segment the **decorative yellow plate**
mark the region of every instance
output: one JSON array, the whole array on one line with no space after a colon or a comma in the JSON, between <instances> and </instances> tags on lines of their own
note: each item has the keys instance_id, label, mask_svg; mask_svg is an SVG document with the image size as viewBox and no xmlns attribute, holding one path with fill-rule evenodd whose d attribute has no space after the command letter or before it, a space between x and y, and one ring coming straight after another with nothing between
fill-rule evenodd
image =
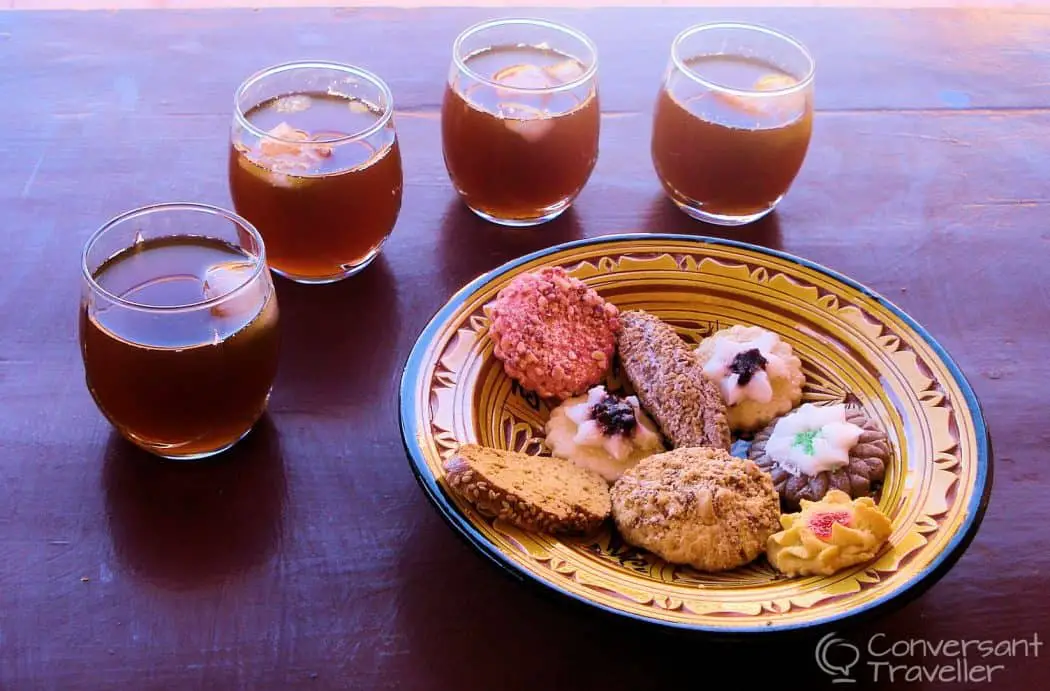
<instances>
[{"instance_id":1,"label":"decorative yellow plate","mask_svg":"<svg viewBox=\"0 0 1050 691\"><path fill-rule=\"evenodd\" d=\"M966 548L979 526L991 486L991 449L986 427L973 391L947 353L917 323L892 304L858 283L798 257L732 241L649 234L612 236L570 243L522 257L474 280L453 297L423 331L406 364L401 389L401 427L412 467L425 493L451 525L481 552L519 577L605 610L662 625L733 634L820 626L914 596L945 573ZM611 526L589 539L564 539L524 531L480 513L447 490L441 462L462 442L540 453L548 405L514 384L494 357L483 308L516 275L546 266L562 266L622 309L646 309L673 325L692 343L714 330L737 323L763 326L789 341L803 361L808 382L804 401L850 400L861 405L888 430L894 453L878 500L894 527L890 541L873 560L828 577L783 578L762 559L734 571L711 575L668 563L624 544Z\"/></svg>"}]
</instances>

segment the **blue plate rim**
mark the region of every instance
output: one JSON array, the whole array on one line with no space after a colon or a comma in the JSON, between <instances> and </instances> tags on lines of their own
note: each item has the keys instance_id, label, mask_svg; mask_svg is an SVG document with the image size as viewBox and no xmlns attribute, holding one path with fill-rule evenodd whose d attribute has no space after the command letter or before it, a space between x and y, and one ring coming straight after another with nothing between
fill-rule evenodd
<instances>
[{"instance_id":1,"label":"blue plate rim","mask_svg":"<svg viewBox=\"0 0 1050 691\"><path fill-rule=\"evenodd\" d=\"M787 252L737 240L709 236L666 233L623 233L604 235L557 244L512 259L474 278L457 291L434 314L420 333L404 365L399 388L399 427L411 470L427 497L448 524L480 553L515 578L605 613L665 629L685 630L729 638L749 634L770 634L819 630L849 620L859 619L890 607L899 607L922 594L945 574L965 552L982 523L991 492L993 476L993 453L990 434L983 410L971 384L950 354L923 326L893 302L859 282L823 265ZM415 437L415 420L419 419L413 391L421 369L423 356L441 326L475 291L495 278L520 266L563 251L580 247L642 240L662 241L731 247L779 258L819 272L854 289L882 305L915 331L938 356L958 385L974 423L977 446L977 470L974 493L967 508L967 517L950 541L929 565L896 590L861 606L842 613L797 623L723 627L660 620L613 608L566 590L557 584L520 569L470 523L451 502L427 469L423 452Z\"/></svg>"}]
</instances>

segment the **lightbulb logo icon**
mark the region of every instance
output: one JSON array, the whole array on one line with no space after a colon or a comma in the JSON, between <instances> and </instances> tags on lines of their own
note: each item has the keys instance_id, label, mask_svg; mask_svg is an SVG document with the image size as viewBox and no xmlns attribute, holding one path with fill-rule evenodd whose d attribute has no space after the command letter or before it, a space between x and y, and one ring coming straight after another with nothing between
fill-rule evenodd
<instances>
[{"instance_id":1,"label":"lightbulb logo icon","mask_svg":"<svg viewBox=\"0 0 1050 691\"><path fill-rule=\"evenodd\" d=\"M833 631L820 639L815 650L815 657L818 667L825 673L833 677L832 683L855 683L855 679L850 678L850 669L856 665L860 658L860 651L856 646L838 637Z\"/></svg>"}]
</instances>

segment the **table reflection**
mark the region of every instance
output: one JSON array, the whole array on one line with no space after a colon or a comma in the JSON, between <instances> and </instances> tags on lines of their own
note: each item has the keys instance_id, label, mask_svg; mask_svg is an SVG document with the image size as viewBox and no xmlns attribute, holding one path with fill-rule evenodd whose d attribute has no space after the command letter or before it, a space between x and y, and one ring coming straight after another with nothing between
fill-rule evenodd
<instances>
[{"instance_id":1,"label":"table reflection","mask_svg":"<svg viewBox=\"0 0 1050 691\"><path fill-rule=\"evenodd\" d=\"M583 231L576 208L572 205L561 215L537 228L510 228L489 223L476 216L457 198L449 204L443 215L439 232L438 261L446 270L443 275L445 293L449 296L474 277L521 256L555 245L583 238Z\"/></svg>"},{"instance_id":2,"label":"table reflection","mask_svg":"<svg viewBox=\"0 0 1050 691\"><path fill-rule=\"evenodd\" d=\"M323 415L337 408L371 402L384 404L396 399L395 379L400 374L396 346L403 320L398 299L398 287L386 255L381 253L368 267L352 278L328 285L312 286L279 279L275 283L282 310L282 350L270 409L276 414L285 413Z\"/></svg>"},{"instance_id":3,"label":"table reflection","mask_svg":"<svg viewBox=\"0 0 1050 691\"><path fill-rule=\"evenodd\" d=\"M745 226L727 227L695 221L685 215L666 197L661 195L654 198L646 213L640 230L653 233L672 233L687 236L708 236L740 241L779 250L783 245L779 217L779 212L775 210L762 218Z\"/></svg>"},{"instance_id":4,"label":"table reflection","mask_svg":"<svg viewBox=\"0 0 1050 691\"><path fill-rule=\"evenodd\" d=\"M111 537L119 563L130 573L156 584L175 589L188 589L223 581L266 561L280 542L286 494L286 482L279 435L269 416L265 414L250 434L235 447L211 459L198 462L173 462L160 460L113 433L106 450L102 478Z\"/></svg>"}]
</instances>

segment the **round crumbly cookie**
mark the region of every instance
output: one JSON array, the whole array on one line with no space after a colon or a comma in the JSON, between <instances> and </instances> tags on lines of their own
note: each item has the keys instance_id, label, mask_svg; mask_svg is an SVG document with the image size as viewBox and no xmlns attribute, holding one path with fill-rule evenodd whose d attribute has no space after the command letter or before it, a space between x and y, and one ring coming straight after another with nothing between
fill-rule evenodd
<instances>
[{"instance_id":1,"label":"round crumbly cookie","mask_svg":"<svg viewBox=\"0 0 1050 691\"><path fill-rule=\"evenodd\" d=\"M620 327L618 309L581 281L572 277L562 267L549 267L518 276L499 292L495 300L486 307L495 356L503 362L506 373L526 388L545 398L553 397L563 399L580 394L602 381L611 364Z\"/></svg>"},{"instance_id":2,"label":"round crumbly cookie","mask_svg":"<svg viewBox=\"0 0 1050 691\"><path fill-rule=\"evenodd\" d=\"M619 532L628 543L648 550L669 562L690 565L699 570L711 572L731 569L747 564L764 552L768 538L780 528L779 502L770 477L750 461L735 458L719 448L684 447L645 458L620 478L611 488L612 514Z\"/></svg>"},{"instance_id":3,"label":"round crumbly cookie","mask_svg":"<svg viewBox=\"0 0 1050 691\"><path fill-rule=\"evenodd\" d=\"M818 502L831 490L838 489L853 498L873 495L883 480L892 454L892 450L886 433L861 407L845 406L845 422L856 425L862 429L857 442L849 451L847 464L843 467L810 475L803 473L793 473L767 452L767 444L781 418L775 420L755 435L748 454L750 459L771 476L785 511L798 511L802 500Z\"/></svg>"},{"instance_id":4,"label":"round crumbly cookie","mask_svg":"<svg viewBox=\"0 0 1050 691\"><path fill-rule=\"evenodd\" d=\"M805 379L801 361L794 353L792 346L774 333L757 326L736 325L719 331L704 339L696 348L696 353L704 367L705 375L718 386L726 402L729 425L733 430L749 432L762 428L774 418L788 412L800 403Z\"/></svg>"}]
</instances>

